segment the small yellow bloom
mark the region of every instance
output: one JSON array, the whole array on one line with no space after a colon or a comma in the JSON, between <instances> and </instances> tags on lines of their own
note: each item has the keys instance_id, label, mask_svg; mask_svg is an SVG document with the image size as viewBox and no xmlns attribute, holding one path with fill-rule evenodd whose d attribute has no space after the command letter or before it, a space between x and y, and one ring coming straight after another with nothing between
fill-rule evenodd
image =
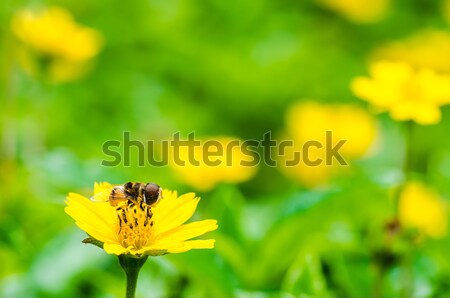
<instances>
[{"instance_id":1,"label":"small yellow bloom","mask_svg":"<svg viewBox=\"0 0 450 298\"><path fill-rule=\"evenodd\" d=\"M439 30L428 30L419 31L419 32L407 38L384 45L376 49L372 55L373 59L380 60L387 60L407 63L417 69L432 69L438 72L450 73L450 55L447 54L450 52L450 34L447 32Z\"/></svg>"},{"instance_id":2,"label":"small yellow bloom","mask_svg":"<svg viewBox=\"0 0 450 298\"><path fill-rule=\"evenodd\" d=\"M294 150L303 154L302 148L307 141L316 141L322 144L322 148L311 147L308 151L308 159L312 161L319 159L324 160L318 165L311 166L304 163L304 155L299 165L282 167L283 171L303 184L310 187L320 185L328 182L333 175L344 167L338 164L335 159L332 165L325 165L326 155L326 132L331 130L332 136L332 147L336 146L341 140L346 140L346 142L339 151L343 158L347 161L358 159L366 155L372 147L378 135L378 129L375 118L364 110L356 106L344 104L324 104L312 102L300 102L292 106L288 111L286 118L286 134L285 138L294 140L295 148L287 148L286 154L281 157L282 164L285 164L287 160L293 160Z\"/></svg>"},{"instance_id":3,"label":"small yellow bloom","mask_svg":"<svg viewBox=\"0 0 450 298\"><path fill-rule=\"evenodd\" d=\"M404 188L401 193L399 201L399 219L402 225L406 227L417 228L425 234L434 238L439 238L445 236L447 232L448 218L447 206L444 203L438 194L424 185L418 182L409 182Z\"/></svg>"},{"instance_id":4,"label":"small yellow bloom","mask_svg":"<svg viewBox=\"0 0 450 298\"><path fill-rule=\"evenodd\" d=\"M314 161L321 159L323 162L318 165L312 166L305 164L302 160L297 166L286 166L286 162L294 160L295 156L295 152L302 152L302 147L297 144L293 147L286 148L285 154L279 157L281 165L280 170L287 176L307 187L312 188L327 184L330 180L339 170L337 165L329 166L325 165L324 163L326 157L324 151L316 148L311 148L308 153L308 160Z\"/></svg>"},{"instance_id":5,"label":"small yellow bloom","mask_svg":"<svg viewBox=\"0 0 450 298\"><path fill-rule=\"evenodd\" d=\"M371 23L376 22L382 19L385 15L390 4L390 0L317 0L320 4L333 10L341 14L348 19L356 23Z\"/></svg>"},{"instance_id":6,"label":"small yellow bloom","mask_svg":"<svg viewBox=\"0 0 450 298\"><path fill-rule=\"evenodd\" d=\"M241 145L243 140L227 136L220 136L206 140L201 140L199 146L181 146L178 154L181 161L185 162L184 166L175 162L175 152L170 152L170 166L182 181L200 191L208 191L212 189L220 183L238 183L246 181L253 177L257 169L256 165L250 166L241 164L241 162L250 162L254 159L250 154L244 154ZM207 158L207 152L215 152L216 154Z\"/></svg>"},{"instance_id":7,"label":"small yellow bloom","mask_svg":"<svg viewBox=\"0 0 450 298\"><path fill-rule=\"evenodd\" d=\"M97 240L103 243L104 250L110 254L120 255L129 254L138 257L148 255L158 255L170 253L179 253L188 251L192 249L209 249L214 247L214 240L189 240L208 232L217 229L217 220L205 220L184 224L193 215L200 199L196 197L194 193L185 194L178 197L175 191L163 190L162 199L153 207L132 205L126 208L120 215L126 224L119 223L118 210L107 201L113 187L110 183L95 183L94 190L95 202L78 194L70 193L67 198L65 211L75 220L78 227ZM148 218L148 212L147 208L151 208L152 217Z\"/></svg>"},{"instance_id":8,"label":"small yellow bloom","mask_svg":"<svg viewBox=\"0 0 450 298\"><path fill-rule=\"evenodd\" d=\"M57 7L50 7L46 9L38 10L25 9L20 11L13 17L11 25L13 32L25 48L19 49L19 58L26 71L35 74L40 68L44 68L50 78L55 81L65 81L76 78L84 72L87 67L86 63L96 56L100 51L102 40L99 32L93 29L77 24L70 13L65 9Z\"/></svg>"},{"instance_id":9,"label":"small yellow bloom","mask_svg":"<svg viewBox=\"0 0 450 298\"><path fill-rule=\"evenodd\" d=\"M357 77L352 81L351 88L355 95L367 101L381 111L389 111L392 118L398 121L412 120L420 124L426 125L438 123L441 118L440 106L450 103L450 76L441 75L430 69L422 69L416 70L408 64L400 62L378 61L371 65L370 70L371 77Z\"/></svg>"}]
</instances>

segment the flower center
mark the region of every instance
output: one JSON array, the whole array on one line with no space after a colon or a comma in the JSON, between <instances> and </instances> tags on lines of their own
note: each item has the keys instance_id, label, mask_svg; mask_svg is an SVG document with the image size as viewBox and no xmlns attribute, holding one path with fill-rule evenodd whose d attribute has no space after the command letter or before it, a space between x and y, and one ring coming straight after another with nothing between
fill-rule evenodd
<instances>
[{"instance_id":1,"label":"flower center","mask_svg":"<svg viewBox=\"0 0 450 298\"><path fill-rule=\"evenodd\" d=\"M119 221L118 234L118 239L123 247L134 247L135 249L139 249L147 245L151 240L154 233L152 228L154 223L152 218L153 214L150 207L142 201L136 205L134 202L129 202L125 205L119 206L116 210Z\"/></svg>"},{"instance_id":2,"label":"flower center","mask_svg":"<svg viewBox=\"0 0 450 298\"><path fill-rule=\"evenodd\" d=\"M409 102L413 102L417 103L423 101L424 101L424 95L422 89L416 80L406 83L403 87L404 95Z\"/></svg>"}]
</instances>

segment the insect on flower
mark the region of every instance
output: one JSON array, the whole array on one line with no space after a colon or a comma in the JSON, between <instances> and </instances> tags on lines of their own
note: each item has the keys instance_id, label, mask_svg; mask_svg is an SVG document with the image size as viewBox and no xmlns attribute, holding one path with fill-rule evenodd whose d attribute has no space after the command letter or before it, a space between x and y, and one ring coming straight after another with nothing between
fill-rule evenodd
<instances>
[{"instance_id":1,"label":"insect on flower","mask_svg":"<svg viewBox=\"0 0 450 298\"><path fill-rule=\"evenodd\" d=\"M125 224L126 225L133 229L133 224L128 222L132 219L127 215L130 211L135 215L134 219L136 227L138 225L137 208L142 212L140 217L142 218L144 227L153 226L153 221L151 221L153 214L151 210L151 207L157 204L162 197L162 190L159 185L152 183L128 182L123 185L118 185L113 187L109 194L102 192L99 193L90 198L93 202L105 202L103 198L107 198L107 200L113 207L117 207L117 214L119 221L120 232Z\"/></svg>"},{"instance_id":2,"label":"insect on flower","mask_svg":"<svg viewBox=\"0 0 450 298\"><path fill-rule=\"evenodd\" d=\"M218 229L217 220L209 219L185 223L191 218L195 211L200 198L193 193L188 193L180 195L175 191L164 189L154 183L146 183L128 182L122 185L114 185L103 182L94 184L93 196L87 197L74 193L69 193L67 197L65 212L74 219L78 227L87 233L89 237L82 242L93 244L103 249L108 253L119 256L119 261L127 276L127 284L126 297L134 297L135 290L139 271L149 256L158 256L173 253L181 253L196 249L214 249L214 239L194 239L204 234Z\"/></svg>"},{"instance_id":3,"label":"insect on flower","mask_svg":"<svg viewBox=\"0 0 450 298\"><path fill-rule=\"evenodd\" d=\"M94 184L94 193L90 198L74 193L68 193L65 210L75 221L77 225L89 235L90 239L96 240L107 253L119 255L132 255L136 257L154 256L171 253L179 253L195 249L210 249L214 247L214 239L193 239L217 228L217 220L210 219L186 223L193 215L200 199L193 193L178 195L176 191L164 189L154 183L146 183L128 182L122 185L114 185L104 182Z\"/></svg>"},{"instance_id":4,"label":"insect on flower","mask_svg":"<svg viewBox=\"0 0 450 298\"><path fill-rule=\"evenodd\" d=\"M162 190L158 184L152 183L147 183L147 184L136 182L128 182L123 185L118 185L113 187L113 188L107 197L107 200L112 206L116 207L124 204L128 205L133 203L137 205L144 203L151 207L152 206L159 202L162 197ZM104 198L106 197L104 192L100 192L91 197L90 199L95 202L105 202Z\"/></svg>"}]
</instances>

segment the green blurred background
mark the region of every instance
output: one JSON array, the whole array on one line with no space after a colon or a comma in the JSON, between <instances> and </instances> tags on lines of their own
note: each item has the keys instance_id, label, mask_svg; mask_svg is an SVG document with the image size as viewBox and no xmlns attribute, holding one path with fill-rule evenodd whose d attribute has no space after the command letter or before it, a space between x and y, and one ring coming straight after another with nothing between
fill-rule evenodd
<instances>
[{"instance_id":1,"label":"green blurred background","mask_svg":"<svg viewBox=\"0 0 450 298\"><path fill-rule=\"evenodd\" d=\"M405 141L402 124L393 121L385 114L376 115L380 136L373 154L351 164L349 171L322 185L308 188L276 168L260 165L254 176L241 184L222 183L208 191L199 191L179 179L169 167L103 167L102 143L112 139L122 139L123 131L130 131L133 140L159 140L179 131L184 135L195 130L197 136L235 136L242 139L260 139L267 130L279 135L285 131L285 114L292 104L305 98L324 103L350 103L370 110L350 92L349 84L354 77L366 74L371 52L381 45L406 38L423 29L450 30L442 0L391 1L383 10L383 17L356 19L322 2L305 0L253 1L100 0L28 1L6 0L0 4L1 109L0 204L0 297L121 297L126 283L116 258L95 247L81 244L84 234L63 211L65 195L72 190L89 196L94 181L121 183L128 181L151 181L180 192L196 191L202 198L196 218L218 218L219 230L209 234L217 240L215 249L151 258L144 267L138 285L137 297L450 297L449 236L411 241L403 234L391 247L384 242L395 213L392 190L401 183ZM64 82L53 82L25 71L18 54L20 45L11 28L11 20L19 9L58 6L69 10L76 22L97 30L102 35L102 48L90 63L90 69L78 78ZM450 111L444 107L442 121L437 125L416 127L411 147L414 154L413 173L439 192L444 199L450 197ZM362 5L355 1L341 1L348 6Z\"/></svg>"}]
</instances>

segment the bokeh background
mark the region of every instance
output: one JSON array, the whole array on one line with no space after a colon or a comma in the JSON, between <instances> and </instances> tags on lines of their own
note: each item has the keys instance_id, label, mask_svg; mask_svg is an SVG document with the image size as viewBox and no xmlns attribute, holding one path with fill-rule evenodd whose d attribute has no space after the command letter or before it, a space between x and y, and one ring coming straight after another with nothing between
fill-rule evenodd
<instances>
[{"instance_id":1,"label":"bokeh background","mask_svg":"<svg viewBox=\"0 0 450 298\"><path fill-rule=\"evenodd\" d=\"M10 0L0 3L1 138L0 159L0 297L122 297L126 281L116 258L93 246L80 244L85 235L64 212L65 195L71 191L90 195L94 182L155 181L165 188L186 192L195 191L202 199L196 218L218 218L220 229L208 235L216 239L216 249L150 258L140 276L137 297L450 297L450 269L448 225L448 199L450 195L450 112L443 102L436 105L442 117L427 118L422 105L408 105L408 114L420 113L417 119L376 105L352 83L359 77L396 77L396 65L383 64L377 73L370 68L379 60L408 65L415 71L425 69L444 79L441 85L431 82L418 93L414 86L404 92L418 101L438 89L443 91L450 68L450 1L406 0L203 1L151 0L110 1L100 0L22 1ZM263 164L253 168L137 167L137 152L132 150L131 166L102 167L102 144L109 140L121 140L124 131L129 131L133 140L164 140L179 131L183 137L194 130L198 138L226 141L231 138L259 140L267 130L280 139L323 140L325 130L331 130L340 139L347 139L344 155L350 166L274 168ZM383 85L368 92L383 92ZM387 79L389 91L394 81Z\"/></svg>"}]
</instances>

